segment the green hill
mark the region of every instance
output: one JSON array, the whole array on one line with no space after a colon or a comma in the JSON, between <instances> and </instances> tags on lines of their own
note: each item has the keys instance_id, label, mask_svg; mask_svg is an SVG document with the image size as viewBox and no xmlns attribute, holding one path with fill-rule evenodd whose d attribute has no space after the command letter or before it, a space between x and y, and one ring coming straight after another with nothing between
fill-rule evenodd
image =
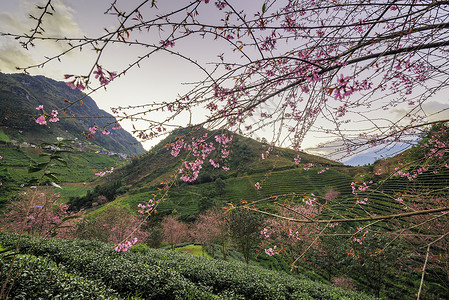
<instances>
[{"instance_id":1,"label":"green hill","mask_svg":"<svg viewBox=\"0 0 449 300\"><path fill-rule=\"evenodd\" d=\"M168 196L158 209L161 212L170 212L175 209L187 220L200 211L201 201L205 202L202 209L216 205L244 200L250 202L274 195L280 195L294 192L298 193L311 192L320 195L324 190L332 188L344 191L350 191L350 177L334 167L346 169L342 164L316 156L300 152L301 164L296 164L294 160L297 154L293 150L274 147L267 159L261 160L261 154L267 151L270 145L234 134L230 149L231 153L229 157L229 171L213 168L208 162L204 163L198 178L195 182L186 183L179 179L173 180L174 175L178 174L182 159L189 159L187 152L181 152L178 157L173 157L165 146L180 138L188 141L195 136L207 134L208 142L213 142L218 147L214 141L214 136L225 131L212 132L205 130L180 129L174 132L148 152L141 156L132 160L133 162L115 171L107 178L112 181L120 179L129 189L128 194L120 197L118 202L132 211L136 210L138 204L147 201L166 184L172 182L176 183L168 192ZM258 181L263 188L259 190L254 186ZM308 168L310 164L314 164L309 171L304 171L304 167ZM325 172L318 174L323 168Z\"/></svg>"}]
</instances>

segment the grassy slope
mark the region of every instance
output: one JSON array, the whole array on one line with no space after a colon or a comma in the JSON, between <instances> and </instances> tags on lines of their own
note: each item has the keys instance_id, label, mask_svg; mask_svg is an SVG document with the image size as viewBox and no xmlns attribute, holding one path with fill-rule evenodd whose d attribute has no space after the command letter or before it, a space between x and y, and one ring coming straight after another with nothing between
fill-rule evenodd
<instances>
[{"instance_id":1,"label":"grassy slope","mask_svg":"<svg viewBox=\"0 0 449 300\"><path fill-rule=\"evenodd\" d=\"M80 196L86 193L88 189L93 187L94 182L99 179L95 174L94 170L101 171L124 164L126 162L118 158L110 156L93 153L75 151L77 152L64 153L63 156L69 167L58 165L54 166L52 170L59 174L58 178L61 182L63 189L55 189L65 198L72 196ZM22 190L19 185L24 184L33 177L39 176L39 173L28 173L28 168L32 161L39 162L46 161L45 157L38 156L44 151L40 149L11 147L0 147L0 154L3 158L0 162L0 182L2 182L0 189L0 199L4 201L9 197Z\"/></svg>"}]
</instances>

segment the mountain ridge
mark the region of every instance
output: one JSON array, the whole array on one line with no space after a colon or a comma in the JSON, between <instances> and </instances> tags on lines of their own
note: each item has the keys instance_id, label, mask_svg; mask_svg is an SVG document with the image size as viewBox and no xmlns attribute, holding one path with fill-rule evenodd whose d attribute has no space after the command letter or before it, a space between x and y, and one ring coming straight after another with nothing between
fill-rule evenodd
<instances>
[{"instance_id":1,"label":"mountain ridge","mask_svg":"<svg viewBox=\"0 0 449 300\"><path fill-rule=\"evenodd\" d=\"M87 145L94 145L97 151L102 149L108 151L124 153L128 155L139 155L145 152L141 144L129 133L122 129L113 130L112 128L117 122L115 118L104 110L100 109L92 98L84 95L81 91L69 88L65 83L42 76L32 76L24 74L6 74L0 72L0 129L6 131L8 135L20 140L33 143L53 142L56 137L67 139L87 140L89 128L95 125L110 130L110 135L97 134L86 142ZM43 126L38 124L33 120L39 115L35 108L39 105L43 105L45 111L58 110L61 121ZM74 102L82 98L82 102L73 105L62 111L67 107L67 103Z\"/></svg>"}]
</instances>

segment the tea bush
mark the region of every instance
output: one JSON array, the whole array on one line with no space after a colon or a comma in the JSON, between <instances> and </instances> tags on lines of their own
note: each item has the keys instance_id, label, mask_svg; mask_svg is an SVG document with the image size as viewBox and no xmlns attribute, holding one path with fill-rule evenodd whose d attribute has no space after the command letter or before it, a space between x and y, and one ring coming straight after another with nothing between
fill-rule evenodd
<instances>
[{"instance_id":1,"label":"tea bush","mask_svg":"<svg viewBox=\"0 0 449 300\"><path fill-rule=\"evenodd\" d=\"M192 256L188 254L158 249L143 249L119 253L114 251L112 245L98 242L78 240L71 240L67 241L52 239L45 240L27 237L22 239L19 251L52 260L59 265L63 265L75 275L92 281L99 280L123 297L137 296L143 299L319 299L372 299L365 295L347 291L331 286L281 273L243 264ZM0 243L5 246L13 246L18 236L8 234L0 234ZM35 288L40 289L42 285L36 281ZM41 275L32 273L37 277Z\"/></svg>"}]
</instances>

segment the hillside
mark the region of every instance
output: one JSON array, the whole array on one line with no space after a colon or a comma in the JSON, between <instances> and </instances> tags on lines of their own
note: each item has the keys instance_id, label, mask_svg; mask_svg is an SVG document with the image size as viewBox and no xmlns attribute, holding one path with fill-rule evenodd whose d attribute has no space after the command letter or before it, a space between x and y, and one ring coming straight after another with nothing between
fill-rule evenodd
<instances>
[{"instance_id":1,"label":"hillside","mask_svg":"<svg viewBox=\"0 0 449 300\"><path fill-rule=\"evenodd\" d=\"M204 129L182 129L175 132L148 152L102 178L102 185L77 188L78 194L61 196L76 210L85 209L84 219L77 228L78 238L110 239L117 230L105 230L110 222L113 229L121 221L120 234L136 228L138 204L165 198L157 208L157 213L151 214L143 227L146 232L154 236L142 238L149 245L161 237L161 219L170 214L178 214L179 220L190 224L190 232L207 208L239 206L249 203L263 213L279 212L282 205L322 209L317 219L325 220L351 218L367 218L368 222L361 221L327 225L318 229L308 224L281 224L285 230L289 228L300 231L300 245L288 245L290 234L284 237L281 255L270 256L263 248L253 249L250 266L223 262L224 256L218 240L204 247L215 260L198 259L159 250L151 250L141 245L125 257L113 252L111 247L83 241L65 242L51 241L41 249L29 251L25 241L23 253L32 253L30 266L55 276L62 273L81 285L73 286L74 292L82 292L84 287L91 285L92 291L104 288L104 281L92 283L91 274L96 274L109 283L107 292L118 297L126 297L128 292L121 280L107 274L124 269L131 269L120 274L128 278L137 278L140 271L155 265L176 275L174 286L154 280L161 289L154 297L187 291L192 297L246 299L254 294L257 299L265 299L256 292L262 290L273 298L279 293L281 299L299 296L327 299L328 287L318 282L339 284L337 279L346 282L349 288L375 295L384 299L411 299L416 296L420 283L425 251L422 245L436 237L447 237L447 214L438 213L402 219L370 220L370 218L447 205L447 189L449 181L449 169L441 159L428 159L436 152L422 146L434 141L445 151L443 135L437 142L432 133L417 146L393 158L379 161L372 165L361 167L352 167L300 152L301 162L295 164L296 153L290 149L274 148L268 153L269 145L234 134L229 150L228 171L204 164L196 181L185 182L175 177L184 161L192 161L194 156L187 145L175 158L167 145L173 145L182 140L188 145L193 138L203 137L206 143L220 149L214 136L231 133L224 131L208 131ZM444 265L447 261L447 240L439 239L432 247L432 255L428 261L423 299L447 299L448 289ZM300 278L252 267L257 265L278 271L290 272L293 263L302 252L304 256L298 267ZM228 255L239 250L235 237L227 235ZM92 271L68 273L60 265L75 269L80 265L92 267ZM148 285L134 282L134 288L148 293ZM257 283L248 290L248 278L256 278ZM136 272L130 262L143 261ZM335 289L330 299L340 299L341 295ZM299 290L284 285L286 281L295 283ZM316 282L300 281L302 276L313 278ZM420 172L413 181L408 178L414 172ZM315 197L313 206L304 201ZM280 245L279 241L273 240L269 246ZM112 265L107 270L99 265ZM78 170L73 163L73 174ZM187 243L195 242L191 236ZM11 243L4 240L4 247ZM240 210L219 210L234 212ZM442 151L446 163L447 158Z\"/></svg>"},{"instance_id":2,"label":"hillside","mask_svg":"<svg viewBox=\"0 0 449 300\"><path fill-rule=\"evenodd\" d=\"M130 155L139 155L145 152L140 143L129 133L122 129L112 130L116 120L113 116L99 108L91 97L84 97L82 106L78 103L68 108L64 115L61 110L69 103L80 99L84 95L78 90L72 90L63 82L58 82L43 76L31 76L23 74L8 74L0 73L0 129L12 139L22 142L37 144L44 142L54 143L57 137L72 140L78 140L81 148L91 151L105 150ZM33 120L39 115L35 108L41 104L48 113L54 109L60 111L61 122L51 123L46 126L38 125ZM112 133L108 135L97 134L94 139L87 140L85 134L95 122L99 128L111 124L106 127ZM86 119L71 118L71 116L88 116L93 118Z\"/></svg>"},{"instance_id":3,"label":"hillside","mask_svg":"<svg viewBox=\"0 0 449 300\"><path fill-rule=\"evenodd\" d=\"M342 172L350 169L339 163L320 157L300 152L301 162L297 165L294 160L297 154L293 150L274 147L266 159L261 159L261 154L265 154L270 145L235 134L230 147L229 164L230 170L226 171L221 168L215 168L205 162L197 180L191 183L186 183L179 179L175 180L176 184L168 192L168 196L158 209L162 212L176 210L187 219L196 214L202 209L223 203L242 200L253 201L267 196L296 192L300 193L306 191L320 194L324 190L335 186L339 189L350 191L351 177ZM173 176L178 173L182 164L181 160L191 159L187 151L182 152L175 158L165 146L181 138L190 141L192 137L207 135L207 142L212 142L215 135L225 133L231 136L229 132L221 131L213 132L205 130L180 129L174 132L145 154L132 160L132 163L114 171L108 178L110 181L121 180L129 189L129 193L118 200L124 206L134 211L139 203L152 197L164 184L172 182ZM258 191L255 187L257 181L264 187ZM325 170L333 167L342 168L342 170ZM325 169L324 175L316 172ZM304 170L311 168L310 172ZM213 142L218 149L217 143ZM198 203L204 201L203 205Z\"/></svg>"}]
</instances>

